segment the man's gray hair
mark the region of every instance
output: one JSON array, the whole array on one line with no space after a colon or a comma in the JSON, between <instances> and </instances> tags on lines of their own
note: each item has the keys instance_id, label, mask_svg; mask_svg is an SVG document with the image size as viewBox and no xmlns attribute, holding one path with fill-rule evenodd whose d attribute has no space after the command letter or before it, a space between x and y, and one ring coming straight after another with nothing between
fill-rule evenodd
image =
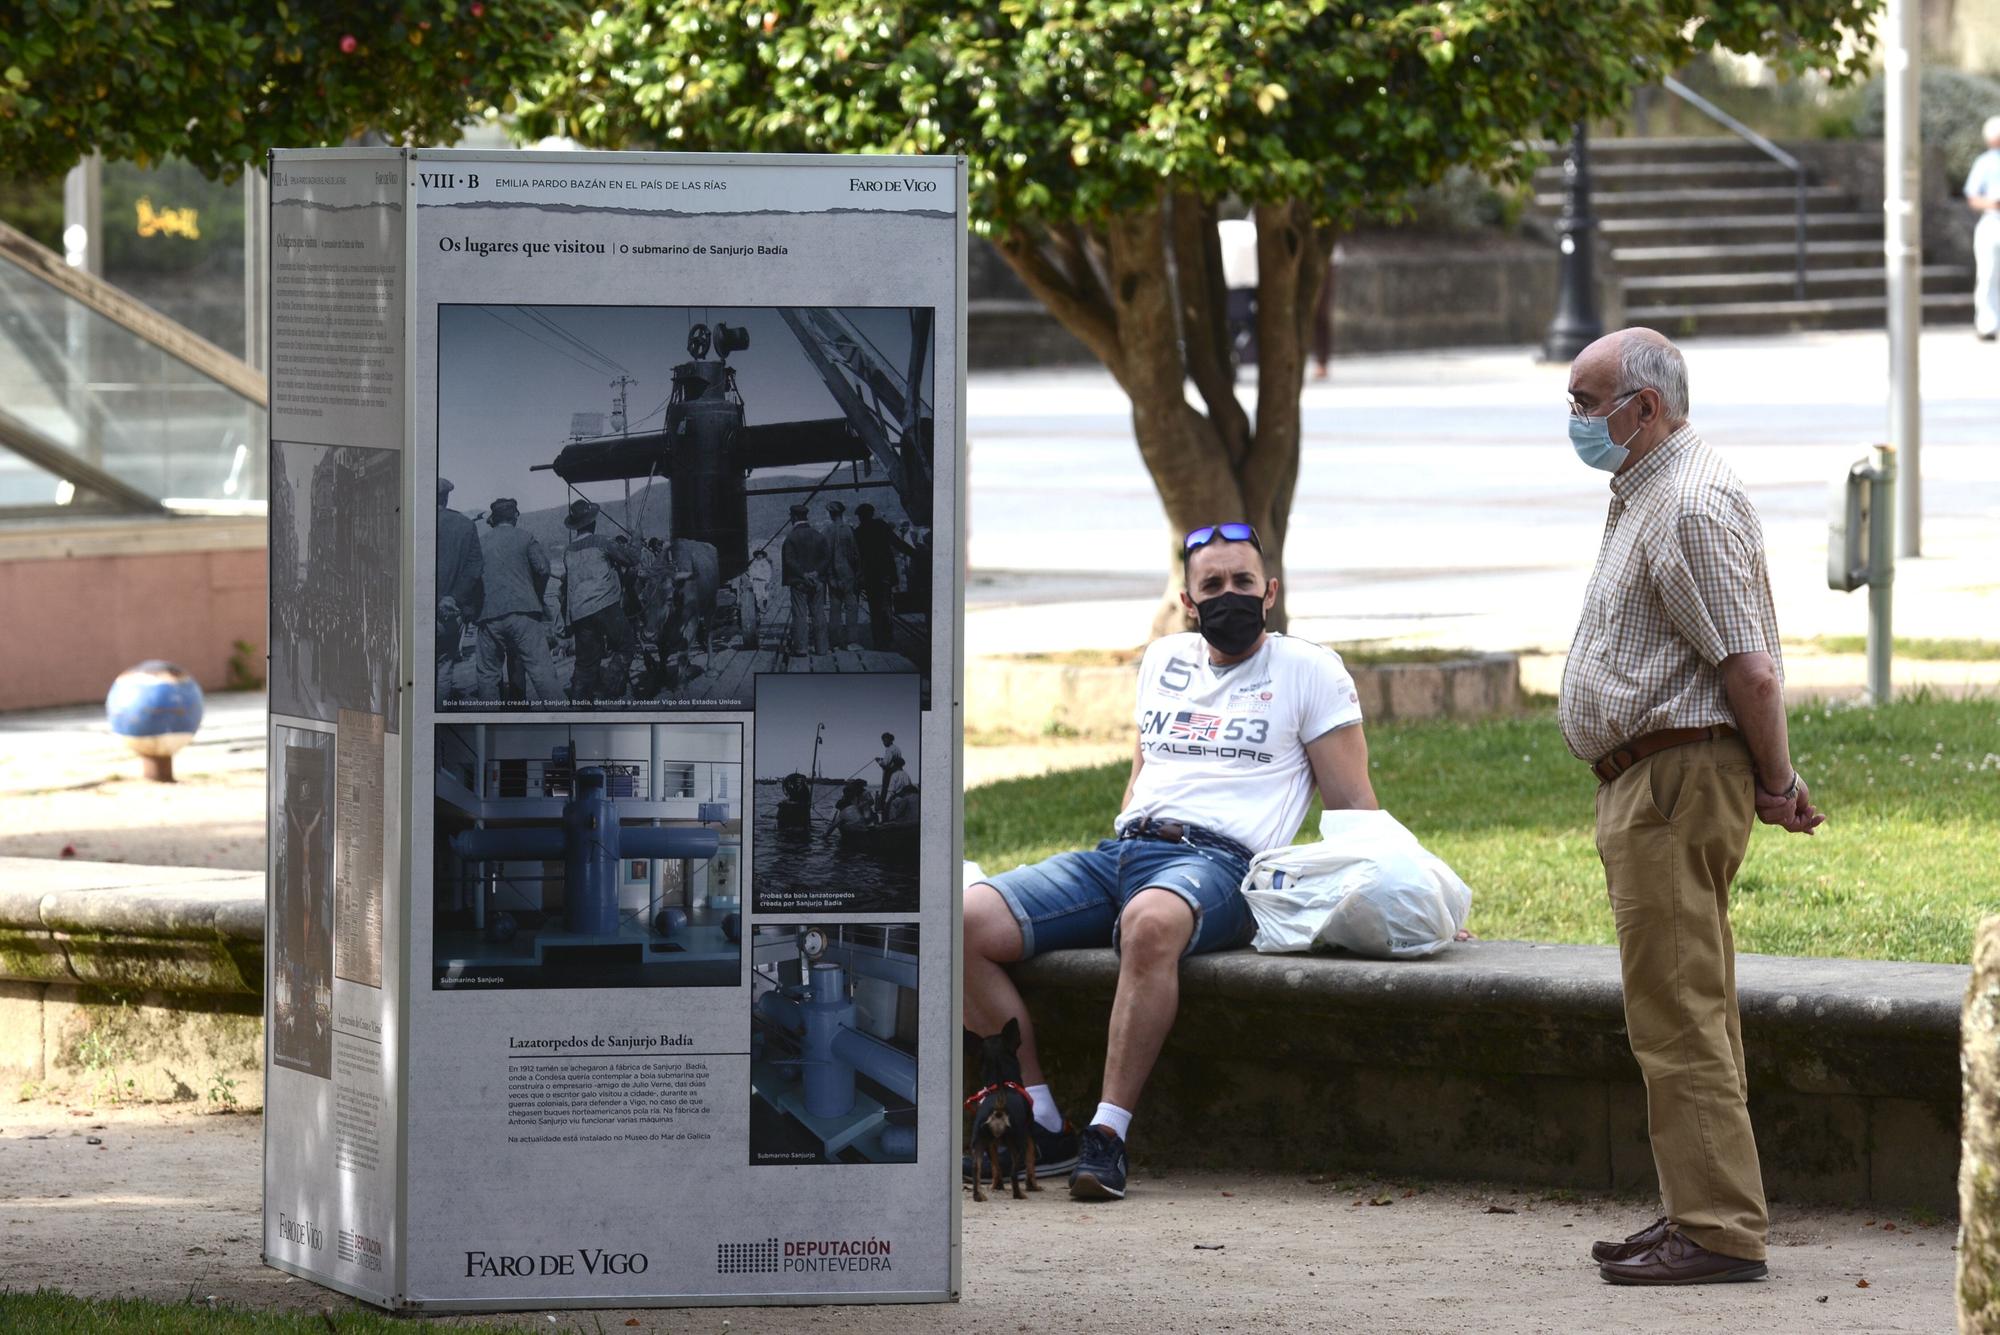
<instances>
[{"instance_id":1,"label":"man's gray hair","mask_svg":"<svg viewBox=\"0 0 2000 1335\"><path fill-rule=\"evenodd\" d=\"M1688 417L1689 403L1686 365L1680 350L1669 342L1636 337L1627 337L1621 340L1619 349L1621 392L1627 393L1647 388L1655 389L1660 397L1665 417L1670 421L1683 421Z\"/></svg>"},{"instance_id":2,"label":"man's gray hair","mask_svg":"<svg viewBox=\"0 0 2000 1335\"><path fill-rule=\"evenodd\" d=\"M1989 143L2000 138L2000 115L1994 115L1986 120L1983 125L1982 132L1983 138Z\"/></svg>"}]
</instances>

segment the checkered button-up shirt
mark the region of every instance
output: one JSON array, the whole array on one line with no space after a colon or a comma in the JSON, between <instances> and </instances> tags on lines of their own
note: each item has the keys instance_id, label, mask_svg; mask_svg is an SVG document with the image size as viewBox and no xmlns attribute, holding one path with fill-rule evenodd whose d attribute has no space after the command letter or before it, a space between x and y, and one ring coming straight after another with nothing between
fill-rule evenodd
<instances>
[{"instance_id":1,"label":"checkered button-up shirt","mask_svg":"<svg viewBox=\"0 0 2000 1335\"><path fill-rule=\"evenodd\" d=\"M1683 426L1610 482L1612 495L1599 553L1561 683L1558 717L1568 745L1575 755L1592 763L1628 741L1656 731L1736 722L1717 668L1730 655L1759 651L1769 654L1783 679L1778 630L1763 550L1762 526L1735 473L1691 428Z\"/></svg>"}]
</instances>

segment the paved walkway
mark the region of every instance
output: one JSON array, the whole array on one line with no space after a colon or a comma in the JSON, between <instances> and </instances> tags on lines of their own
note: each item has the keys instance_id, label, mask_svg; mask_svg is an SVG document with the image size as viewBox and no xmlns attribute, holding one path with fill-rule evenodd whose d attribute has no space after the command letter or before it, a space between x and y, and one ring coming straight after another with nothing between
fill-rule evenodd
<instances>
[{"instance_id":1,"label":"paved walkway","mask_svg":"<svg viewBox=\"0 0 2000 1335\"><path fill-rule=\"evenodd\" d=\"M1330 380L1306 386L1301 469L1287 555L1295 629L1327 641L1385 640L1479 649L1565 649L1604 519L1606 481L1574 460L1563 425L1566 367L1538 365L1528 349L1497 349L1338 358ZM1095 369L974 376L969 386L971 582L966 643L971 654L1128 647L1144 641L1172 538L1131 435L1129 405L1108 376ZM1828 333L1779 338L1690 340L1691 420L1743 475L1765 524L1780 622L1789 638L1865 632L1867 595L1832 593L1824 581L1828 486L1886 432L1886 341L1881 333ZM1896 588L1896 629L1901 636L2000 636L2000 351L1953 327L1923 336L1925 559L1900 564Z\"/></svg>"},{"instance_id":2,"label":"paved walkway","mask_svg":"<svg viewBox=\"0 0 2000 1335\"><path fill-rule=\"evenodd\" d=\"M1692 1289L1626 1290L1603 1285L1584 1256L1592 1238L1622 1235L1648 1222L1642 1205L1599 1196L1374 1180L1349 1174L1247 1178L1154 1172L1141 1162L1126 1202L1083 1206L1058 1191L964 1206L964 1295L956 1306L720 1309L549 1314L534 1312L492 1319L526 1331L809 1332L876 1335L1093 1331L1113 1335L1232 1331L1368 1331L1373 1335L1664 1330L1939 1332L1953 1328L1954 1226L1933 1220L1817 1208L1775 1210L1769 1281ZM179 1107L119 1109L0 1103L0 1213L9 1241L0 1251L0 1289L29 1289L54 1282L79 1295L201 1300L298 1313L351 1311L354 1302L260 1265L260 1119L254 1115L200 1115Z\"/></svg>"}]
</instances>

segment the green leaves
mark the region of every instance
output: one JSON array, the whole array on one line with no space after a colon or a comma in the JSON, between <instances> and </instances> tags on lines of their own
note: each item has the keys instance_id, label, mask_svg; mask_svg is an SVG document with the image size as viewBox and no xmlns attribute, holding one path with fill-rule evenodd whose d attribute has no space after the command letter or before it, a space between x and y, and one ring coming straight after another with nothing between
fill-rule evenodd
<instances>
[{"instance_id":1,"label":"green leaves","mask_svg":"<svg viewBox=\"0 0 2000 1335\"><path fill-rule=\"evenodd\" d=\"M1635 88L1724 36L1794 68L1865 61L1873 1L1831 0L1318 0L998 0L983 6L845 0L621 0L564 35L561 62L525 92L523 135L567 134L597 146L742 150L964 153L971 163L973 214L988 229L1100 219L1151 202L1168 182L1208 199L1311 200L1319 221L1346 221L1464 165L1503 176L1520 173L1517 143L1617 109Z\"/></svg>"},{"instance_id":2,"label":"green leaves","mask_svg":"<svg viewBox=\"0 0 2000 1335\"><path fill-rule=\"evenodd\" d=\"M560 50L556 36L586 18L582 6L565 0L391 0L364 7L332 0L277 0L266 6L222 0L38 0L12 9L0 32L0 162L13 176L45 177L60 173L94 148L110 158L146 162L177 155L211 176L232 175L273 147L331 145L371 129L406 143L451 143L469 118L503 103L515 90L547 75Z\"/></svg>"}]
</instances>

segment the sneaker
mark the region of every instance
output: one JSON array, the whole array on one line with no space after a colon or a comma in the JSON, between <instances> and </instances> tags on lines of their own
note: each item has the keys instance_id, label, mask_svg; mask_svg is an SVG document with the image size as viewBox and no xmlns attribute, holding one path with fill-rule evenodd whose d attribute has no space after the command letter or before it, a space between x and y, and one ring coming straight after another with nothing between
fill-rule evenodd
<instances>
[{"instance_id":1,"label":"sneaker","mask_svg":"<svg viewBox=\"0 0 2000 1335\"><path fill-rule=\"evenodd\" d=\"M1078 1163L1078 1134L1066 1119L1060 1131L1050 1132L1037 1123L1032 1123L1031 1130L1035 1151L1035 1169L1038 1178L1069 1173ZM971 1155L966 1153L962 1158L962 1181L969 1183L974 1180ZM1011 1156L1004 1146L1000 1150L1002 1176L1007 1177L1012 1170Z\"/></svg>"},{"instance_id":2,"label":"sneaker","mask_svg":"<svg viewBox=\"0 0 2000 1335\"><path fill-rule=\"evenodd\" d=\"M1072 1198L1084 1200L1123 1199L1126 1190L1127 1162L1124 1141L1113 1132L1093 1125L1081 1132L1078 1160L1069 1182Z\"/></svg>"}]
</instances>

